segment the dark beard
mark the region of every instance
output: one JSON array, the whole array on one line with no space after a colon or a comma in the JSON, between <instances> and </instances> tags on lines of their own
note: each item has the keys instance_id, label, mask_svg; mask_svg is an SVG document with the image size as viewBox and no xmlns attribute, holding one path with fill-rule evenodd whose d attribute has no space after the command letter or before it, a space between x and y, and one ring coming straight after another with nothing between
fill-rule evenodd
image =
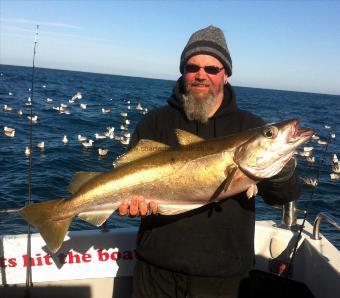
<instances>
[{"instance_id":1,"label":"dark beard","mask_svg":"<svg viewBox=\"0 0 340 298\"><path fill-rule=\"evenodd\" d=\"M193 92L190 90L185 93L182 95L183 105L184 110L186 115L189 120L194 120L198 121L202 123L206 123L208 121L210 112L214 106L216 101L216 97L210 90L208 93L203 99L202 96L198 96Z\"/></svg>"}]
</instances>

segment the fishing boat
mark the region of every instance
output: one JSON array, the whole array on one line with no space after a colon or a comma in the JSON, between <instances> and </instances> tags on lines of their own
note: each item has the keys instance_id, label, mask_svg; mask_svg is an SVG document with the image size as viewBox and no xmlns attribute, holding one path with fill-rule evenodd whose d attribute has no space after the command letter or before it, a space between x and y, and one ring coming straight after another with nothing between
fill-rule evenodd
<instances>
[{"instance_id":1,"label":"fishing boat","mask_svg":"<svg viewBox=\"0 0 340 298\"><path fill-rule=\"evenodd\" d=\"M296 219L295 205L291 202L282 207L282 218L280 222L269 220L262 220L256 221L255 237L255 268L250 273L250 278L241 285L240 296L245 297L315 297L324 297L331 298L339 297L340 291L340 256L339 251L325 236L320 233L320 223L324 221L340 229L339 220L326 213L319 213L313 224L301 219ZM133 268L136 259L135 246L137 227L129 227L103 230L70 231L59 251L55 254L51 254L39 234L31 234L30 265L33 286L28 288L32 297L47 297L122 298L131 297ZM0 238L0 276L1 280L0 297L22 297L28 289L26 284L29 261L27 250L27 235L5 235ZM289 262L294 254L293 262Z\"/></svg>"}]
</instances>

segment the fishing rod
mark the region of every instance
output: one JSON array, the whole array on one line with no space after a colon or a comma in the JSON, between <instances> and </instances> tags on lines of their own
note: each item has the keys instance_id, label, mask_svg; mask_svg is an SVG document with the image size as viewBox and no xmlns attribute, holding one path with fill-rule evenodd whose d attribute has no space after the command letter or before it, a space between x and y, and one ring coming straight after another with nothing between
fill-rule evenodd
<instances>
[{"instance_id":1,"label":"fishing rod","mask_svg":"<svg viewBox=\"0 0 340 298\"><path fill-rule=\"evenodd\" d=\"M32 198L32 166L33 144L33 106L34 90L35 68L35 64L36 48L38 41L38 35L39 25L36 25L36 30L35 34L33 54L32 69L31 85L30 92L30 113L29 146L30 153L29 156L29 170L28 193L28 197L26 205L31 204ZM30 289L33 285L32 278L31 253L31 226L32 225L28 224L27 229L27 255L26 280L25 297L30 297Z\"/></svg>"},{"instance_id":2,"label":"fishing rod","mask_svg":"<svg viewBox=\"0 0 340 298\"><path fill-rule=\"evenodd\" d=\"M314 197L316 193L317 186L316 184L313 188L312 192L309 199L307 203L306 209L304 211L304 216L302 222L298 231L298 235L297 235L293 249L292 255L290 259L287 267L285 271L284 269L283 275L286 279L288 276L292 267L297 251L298 245L301 238L304 227L307 217L307 215L310 209ZM325 160L325 156L327 152L329 141L330 143L332 133L329 133L326 145L317 171L316 178L315 178L318 183L320 177L321 171L321 169Z\"/></svg>"}]
</instances>

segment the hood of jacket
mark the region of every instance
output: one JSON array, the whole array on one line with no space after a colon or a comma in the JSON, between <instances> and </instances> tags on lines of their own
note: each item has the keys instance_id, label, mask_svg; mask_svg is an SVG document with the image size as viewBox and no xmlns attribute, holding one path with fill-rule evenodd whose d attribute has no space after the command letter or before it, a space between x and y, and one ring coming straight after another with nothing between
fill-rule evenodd
<instances>
[{"instance_id":1,"label":"hood of jacket","mask_svg":"<svg viewBox=\"0 0 340 298\"><path fill-rule=\"evenodd\" d=\"M224 97L221 105L219 108L211 118L217 118L222 117L235 112L237 110L236 95L234 89L228 82L224 87ZM183 111L183 102L182 97L185 91L183 81L183 77L180 77L177 81L173 89L172 94L167 101L169 105L179 110Z\"/></svg>"}]
</instances>

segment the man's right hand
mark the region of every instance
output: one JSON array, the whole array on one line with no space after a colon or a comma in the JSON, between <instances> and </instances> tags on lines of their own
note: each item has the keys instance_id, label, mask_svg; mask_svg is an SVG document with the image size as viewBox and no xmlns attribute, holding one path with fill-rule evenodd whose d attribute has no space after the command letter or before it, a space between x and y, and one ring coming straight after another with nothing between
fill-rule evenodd
<instances>
[{"instance_id":1,"label":"man's right hand","mask_svg":"<svg viewBox=\"0 0 340 298\"><path fill-rule=\"evenodd\" d=\"M158 205L153 201L151 201L147 203L143 196L133 196L130 202L128 200L124 200L119 207L119 215L123 216L127 216L128 215L132 217L139 216L139 215L144 216L150 214L156 214L158 209Z\"/></svg>"}]
</instances>

